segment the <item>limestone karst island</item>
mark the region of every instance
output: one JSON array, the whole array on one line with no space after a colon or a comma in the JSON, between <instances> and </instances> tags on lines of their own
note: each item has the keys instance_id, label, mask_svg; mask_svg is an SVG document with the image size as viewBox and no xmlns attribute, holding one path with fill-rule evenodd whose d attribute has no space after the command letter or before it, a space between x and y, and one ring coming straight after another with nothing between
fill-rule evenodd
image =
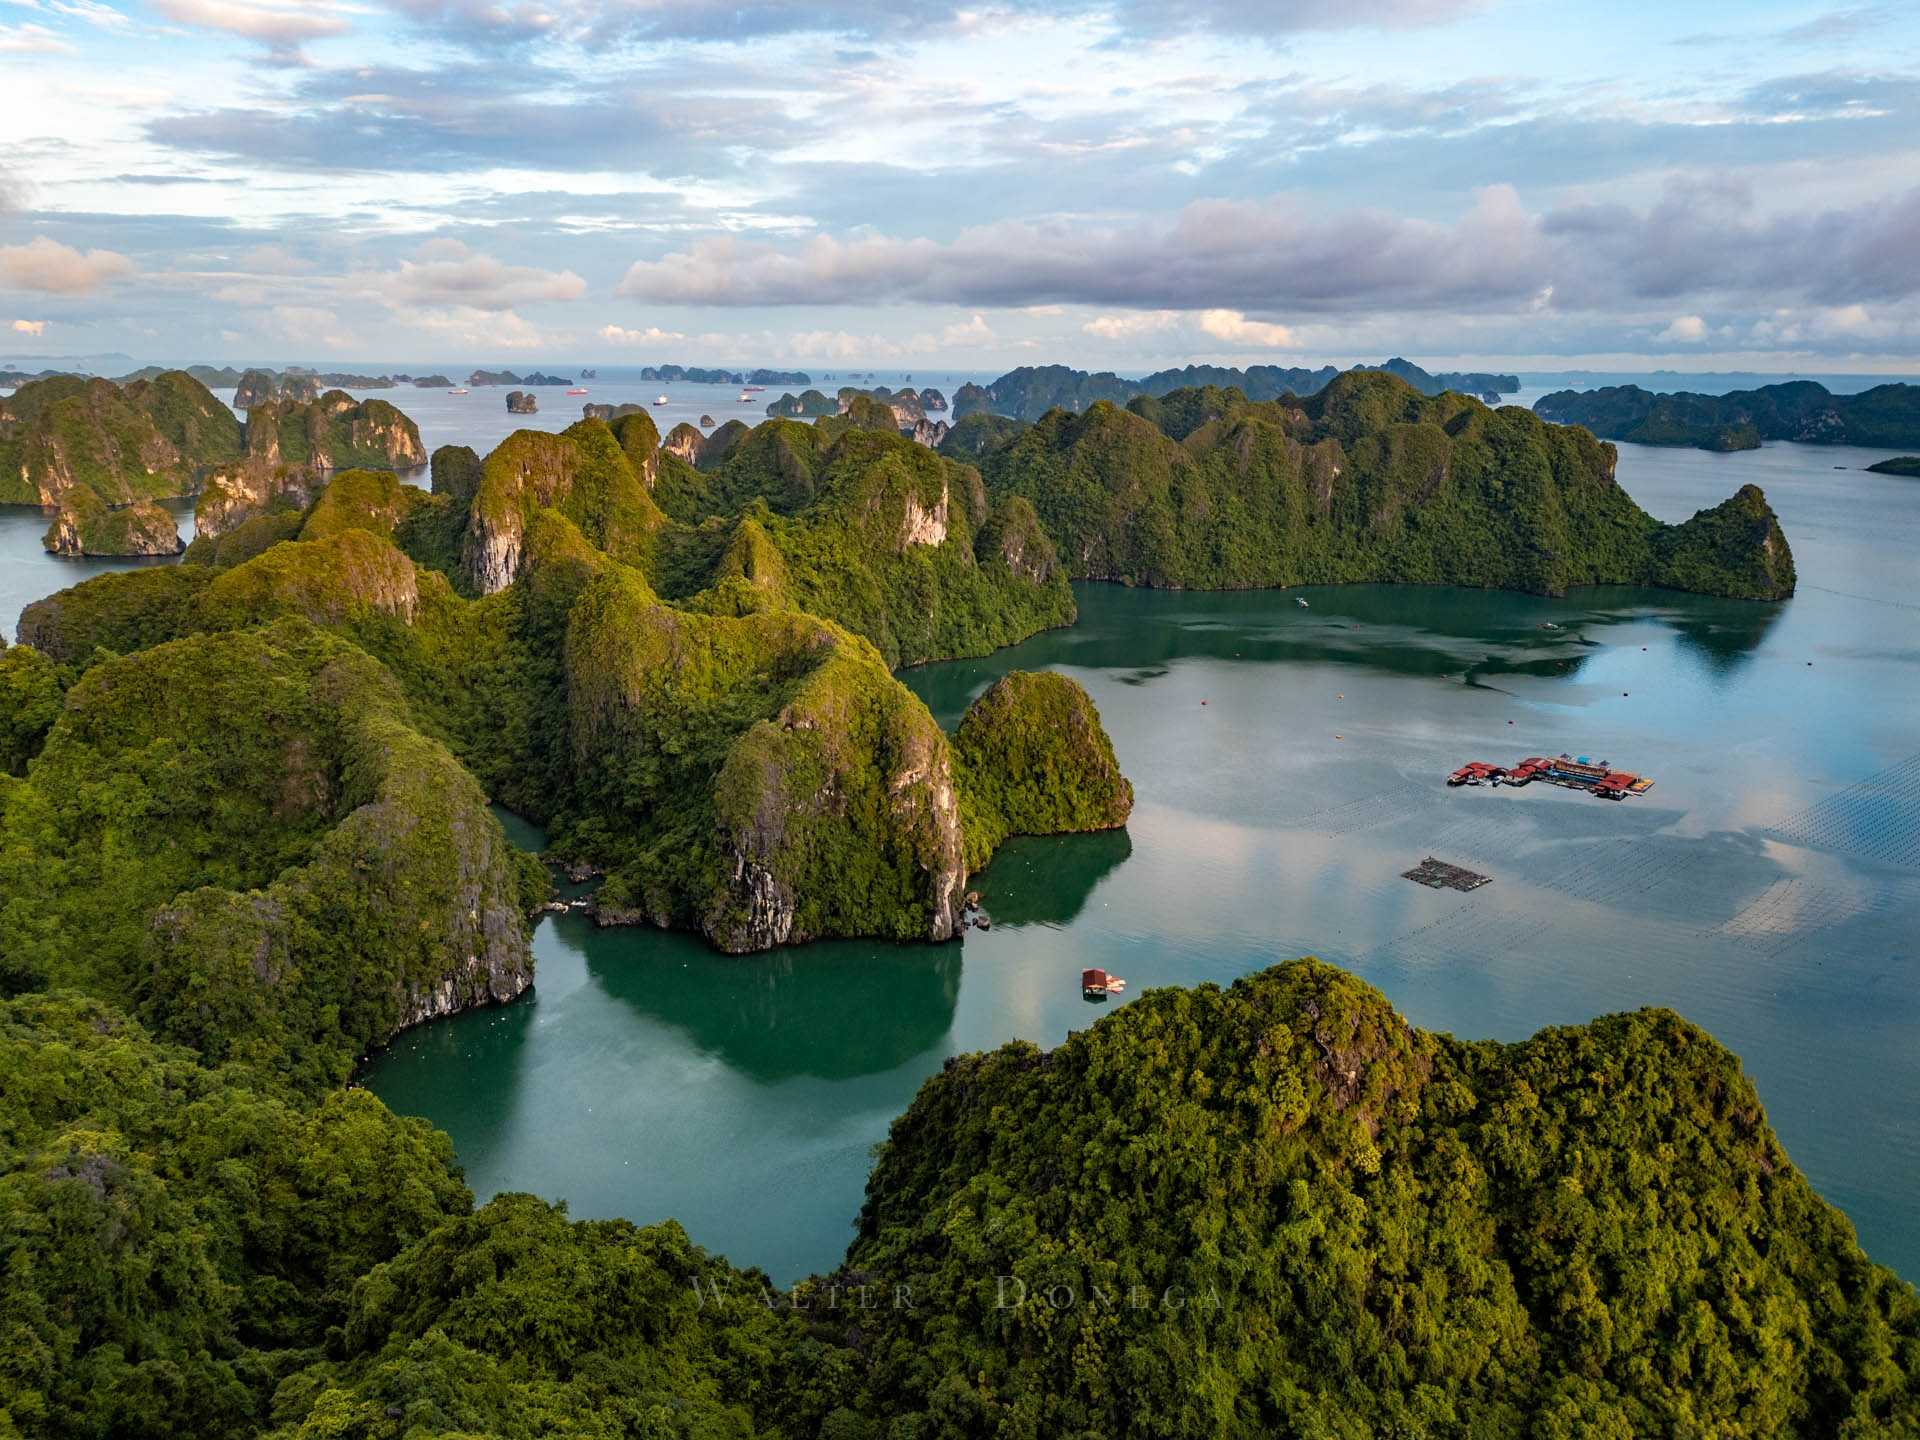
<instances>
[{"instance_id":1,"label":"limestone karst island","mask_svg":"<svg viewBox=\"0 0 1920 1440\"><path fill-rule=\"evenodd\" d=\"M974 9L559 0L547 6L80 0L0 13L12 121L0 186L0 1440L1725 1440L1920 1440L1920 165L1920 17L1897 5L1370 0L1343 6L1036 0Z\"/></svg>"}]
</instances>

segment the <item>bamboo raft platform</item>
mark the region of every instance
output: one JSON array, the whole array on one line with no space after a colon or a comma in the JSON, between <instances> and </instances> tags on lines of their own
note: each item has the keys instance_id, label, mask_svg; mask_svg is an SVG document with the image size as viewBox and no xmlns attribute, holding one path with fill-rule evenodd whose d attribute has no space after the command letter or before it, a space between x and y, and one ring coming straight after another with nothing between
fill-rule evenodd
<instances>
[{"instance_id":1,"label":"bamboo raft platform","mask_svg":"<svg viewBox=\"0 0 1920 1440\"><path fill-rule=\"evenodd\" d=\"M1428 856L1417 866L1403 873L1403 877L1435 890L1446 888L1467 892L1489 883L1492 877Z\"/></svg>"}]
</instances>

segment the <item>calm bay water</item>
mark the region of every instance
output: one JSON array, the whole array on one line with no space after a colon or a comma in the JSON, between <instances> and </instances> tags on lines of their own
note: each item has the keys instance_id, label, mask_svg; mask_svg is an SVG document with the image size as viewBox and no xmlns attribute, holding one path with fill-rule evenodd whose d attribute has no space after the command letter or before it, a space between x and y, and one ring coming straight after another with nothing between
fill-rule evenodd
<instances>
[{"instance_id":1,"label":"calm bay water","mask_svg":"<svg viewBox=\"0 0 1920 1440\"><path fill-rule=\"evenodd\" d=\"M1543 1026L1655 1003L1680 1009L1742 1054L1794 1159L1855 1219L1870 1254L1920 1276L1920 970L1920 609L1910 583L1920 538L1920 485L1859 473L1877 454L1784 446L1732 457L1626 448L1621 478L1654 513L1676 520L1756 479L1781 511L1803 576L1798 599L1767 607L1645 591L1585 591L1563 601L1459 590L1377 587L1209 595L1080 587L1080 623L985 660L928 667L902 676L949 726L978 692L1008 668L1059 668L1092 691L1139 798L1126 833L1013 842L978 880L995 927L943 948L828 943L753 959L719 957L689 937L555 918L537 930L538 982L529 1000L411 1032L375 1062L365 1080L393 1106L447 1128L479 1194L517 1188L568 1200L576 1216L678 1217L698 1241L786 1280L836 1263L849 1239L875 1140L947 1056L1020 1037L1051 1045L1102 1013L1079 998L1077 970L1099 963L1141 987L1231 979L1304 952L1340 962L1381 988L1416 1024L1472 1037L1520 1038ZM1555 789L1447 791L1441 777L1459 762L1565 751L1603 756L1658 780L1650 795L1618 805ZM1428 853L1486 870L1495 882L1469 895L1430 892L1398 877Z\"/></svg>"},{"instance_id":2,"label":"calm bay water","mask_svg":"<svg viewBox=\"0 0 1920 1440\"><path fill-rule=\"evenodd\" d=\"M1791 1155L1855 1222L1870 1255L1920 1277L1920 655L1920 483L1862 473L1882 452L1778 446L1733 457L1622 446L1621 483L1659 517L1678 520L1751 480L1766 488L1796 549L1801 593L1780 607L1605 589L1552 600L1487 592L1384 587L1197 595L1080 586L1080 623L984 660L929 667L902 675L949 727L978 692L1009 668L1058 668L1089 687L1139 797L1125 833L1012 842L978 880L995 928L942 948L830 943L750 959L719 957L688 937L552 916L537 928L538 984L525 1001L411 1031L369 1067L365 1082L393 1106L446 1128L479 1195L518 1189L568 1201L577 1216L677 1217L698 1241L785 1280L835 1264L850 1236L874 1142L947 1056L1020 1037L1051 1045L1103 1013L1079 998L1077 970L1098 963L1144 986L1229 980L1300 953L1351 967L1422 1027L1505 1039L1643 1004L1675 1007L1741 1054ZM1440 781L1457 763L1565 751L1603 757L1658 780L1650 795L1618 805L1555 789L1447 791ZM104 565L43 556L38 511L0 511L0 614ZM436 404L403 396L430 442L487 445L510 429L497 391ZM1469 895L1430 892L1398 876L1429 853L1488 872L1495 882ZM483 396L495 421L450 407Z\"/></svg>"}]
</instances>

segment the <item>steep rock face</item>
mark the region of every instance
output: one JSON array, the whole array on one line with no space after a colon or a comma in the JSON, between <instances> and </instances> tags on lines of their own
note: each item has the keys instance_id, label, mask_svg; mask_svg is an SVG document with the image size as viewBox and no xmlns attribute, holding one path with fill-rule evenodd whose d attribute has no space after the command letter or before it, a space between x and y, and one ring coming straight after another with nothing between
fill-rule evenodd
<instances>
[{"instance_id":1,"label":"steep rock face","mask_svg":"<svg viewBox=\"0 0 1920 1440\"><path fill-rule=\"evenodd\" d=\"M986 492L977 469L947 460L899 435L889 420L878 431L774 419L751 430L725 463L712 471L697 513L751 518L768 545L784 559L779 591L734 589L733 572L720 562L730 531L711 527L672 544L662 587L670 597L722 613L781 602L833 620L869 639L892 665L983 653L1073 619L1073 595L1030 513L1009 546L1020 564L1008 565L995 547L979 545L980 528L990 522Z\"/></svg>"},{"instance_id":2,"label":"steep rock face","mask_svg":"<svg viewBox=\"0 0 1920 1440\"><path fill-rule=\"evenodd\" d=\"M642 406L622 406L616 414L606 418L631 467L649 492L656 490L661 446L659 431L651 416Z\"/></svg>"},{"instance_id":3,"label":"steep rock face","mask_svg":"<svg viewBox=\"0 0 1920 1440\"><path fill-rule=\"evenodd\" d=\"M152 379L135 381L123 387L106 380L56 377L27 384L0 402L0 503L22 503L53 507L75 487L87 487L109 506L195 493L207 468L239 454L240 422L198 382L181 372L164 372Z\"/></svg>"},{"instance_id":4,"label":"steep rock face","mask_svg":"<svg viewBox=\"0 0 1920 1440\"><path fill-rule=\"evenodd\" d=\"M638 575L617 568L590 582L573 608L567 631L566 665L575 794L557 825L558 844L591 843L609 873L597 911L602 922L645 920L700 929L721 949L740 952L835 935L946 939L953 934L964 881L958 809L947 742L922 704L894 680L870 645L828 623L787 610L732 617L692 614L659 605Z\"/></svg>"},{"instance_id":5,"label":"steep rock face","mask_svg":"<svg viewBox=\"0 0 1920 1440\"><path fill-rule=\"evenodd\" d=\"M942 392L935 388L925 387L920 390L919 399L923 410L928 413L944 412L949 409L949 402Z\"/></svg>"},{"instance_id":6,"label":"steep rock face","mask_svg":"<svg viewBox=\"0 0 1920 1440\"><path fill-rule=\"evenodd\" d=\"M741 420L730 419L707 436L697 462L698 468L702 470L712 470L725 463L752 432Z\"/></svg>"},{"instance_id":7,"label":"steep rock face","mask_svg":"<svg viewBox=\"0 0 1920 1440\"><path fill-rule=\"evenodd\" d=\"M943 476L937 500L926 506L918 494L909 493L904 499L900 545L902 549L917 545L940 545L947 539L950 496L949 486Z\"/></svg>"},{"instance_id":8,"label":"steep rock face","mask_svg":"<svg viewBox=\"0 0 1920 1440\"><path fill-rule=\"evenodd\" d=\"M937 449L948 435L950 427L945 421L928 420L923 418L912 423L907 432L915 443L931 448Z\"/></svg>"},{"instance_id":9,"label":"steep rock face","mask_svg":"<svg viewBox=\"0 0 1920 1440\"><path fill-rule=\"evenodd\" d=\"M1059 567L1055 550L1030 502L1019 496L1010 496L996 504L976 543L976 555L983 565L998 561L1016 577L1031 584L1043 586L1052 583Z\"/></svg>"},{"instance_id":10,"label":"steep rock face","mask_svg":"<svg viewBox=\"0 0 1920 1440\"><path fill-rule=\"evenodd\" d=\"M1699 512L1681 525L1666 528L1656 539L1656 582L1669 588L1707 591L1742 599L1775 600L1792 596L1797 583L1793 556L1776 517L1760 488L1749 483L1723 504Z\"/></svg>"},{"instance_id":11,"label":"steep rock face","mask_svg":"<svg viewBox=\"0 0 1920 1440\"><path fill-rule=\"evenodd\" d=\"M635 473L614 433L600 421L581 421L560 434L526 430L516 432L486 457L466 521L460 564L466 583L479 595L493 594L507 587L519 572L525 526L533 510L551 506L573 520L590 542L617 558L644 563L667 520Z\"/></svg>"},{"instance_id":12,"label":"steep rock face","mask_svg":"<svg viewBox=\"0 0 1920 1440\"><path fill-rule=\"evenodd\" d=\"M320 493L330 472L355 467L413 470L429 463L415 423L387 401L373 399L357 402L344 392L333 390L310 402L263 399L248 412L245 457L211 476L196 508L196 530L215 536L256 514L305 508Z\"/></svg>"},{"instance_id":13,"label":"steep rock face","mask_svg":"<svg viewBox=\"0 0 1920 1440\"><path fill-rule=\"evenodd\" d=\"M948 743L921 704L901 689L878 685L870 650L866 656L838 656L821 666L776 718L758 723L733 746L716 784L716 810L727 882L706 916L705 930L719 948L738 953L841 932L848 921L865 929L866 903L845 893L848 864L905 879L912 901L871 917L883 933L942 942L956 934L966 877L959 809ZM862 833L863 790L882 804L883 829ZM882 862L854 858L853 845L873 847ZM872 774L877 770L883 793L872 793ZM870 737L865 745L851 743L854 735ZM841 852L827 861L822 849Z\"/></svg>"},{"instance_id":14,"label":"steep rock face","mask_svg":"<svg viewBox=\"0 0 1920 1440\"><path fill-rule=\"evenodd\" d=\"M1056 674L1011 671L970 705L955 735L953 749L961 778L968 868L979 869L1008 836L1054 834L1119 828L1127 822L1133 803L1133 788L1121 771L1091 698L1077 682Z\"/></svg>"},{"instance_id":15,"label":"steep rock face","mask_svg":"<svg viewBox=\"0 0 1920 1440\"><path fill-rule=\"evenodd\" d=\"M25 790L0 812L0 826L16 854L22 825L36 827L40 864L6 875L9 890L64 921L40 960L50 984L78 985L132 1004L160 1036L192 1045L211 1061L279 1058L298 1078L338 1083L359 1054L417 1019L520 994L532 976L525 913L539 883L536 866L509 847L477 786L444 749L409 727L406 703L388 672L361 652L296 620L262 630L196 636L96 665L74 688ZM87 784L131 783L136 776L153 802L145 812L48 827L46 816ZM117 902L110 920L64 877L83 874L112 890Z\"/></svg>"},{"instance_id":16,"label":"steep rock face","mask_svg":"<svg viewBox=\"0 0 1920 1440\"><path fill-rule=\"evenodd\" d=\"M538 397L528 391L514 390L508 393L505 399L506 411L511 414L532 414L538 412Z\"/></svg>"},{"instance_id":17,"label":"steep rock face","mask_svg":"<svg viewBox=\"0 0 1920 1440\"><path fill-rule=\"evenodd\" d=\"M682 421L668 432L661 444L661 449L691 465L698 466L706 443L705 438L697 427Z\"/></svg>"},{"instance_id":18,"label":"steep rock face","mask_svg":"<svg viewBox=\"0 0 1920 1440\"><path fill-rule=\"evenodd\" d=\"M147 501L109 508L90 487L80 486L66 492L42 543L49 552L72 557L91 556L114 556L131 557L176 555L184 549L171 514L158 505Z\"/></svg>"}]
</instances>

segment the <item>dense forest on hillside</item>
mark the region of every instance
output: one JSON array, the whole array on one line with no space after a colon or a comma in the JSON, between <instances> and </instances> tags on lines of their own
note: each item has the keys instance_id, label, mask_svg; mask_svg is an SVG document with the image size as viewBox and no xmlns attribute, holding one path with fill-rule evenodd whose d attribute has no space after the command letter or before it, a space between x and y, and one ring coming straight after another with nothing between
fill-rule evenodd
<instances>
[{"instance_id":1,"label":"dense forest on hillside","mask_svg":"<svg viewBox=\"0 0 1920 1440\"><path fill-rule=\"evenodd\" d=\"M254 370L239 378L253 387L236 392L250 408L244 423L193 374L174 370L119 382L66 375L35 381L0 400L0 503L31 503L55 512L44 542L48 550L68 555L166 555L182 549L172 518L155 500L198 495L196 525L208 534L272 501L291 509L305 506L329 472L353 466L418 467L428 460L413 421L383 400L356 401L339 389L321 393L311 372L282 377Z\"/></svg>"},{"instance_id":2,"label":"dense forest on hillside","mask_svg":"<svg viewBox=\"0 0 1920 1440\"><path fill-rule=\"evenodd\" d=\"M354 1090L292 1091L274 1065L209 1057L155 1036L115 1005L71 991L0 999L0 1233L7 1248L0 1302L13 1341L0 1361L0 1429L24 1436L366 1437L492 1435L836 1437L1269 1436L1277 1434L1913 1436L1920 1407L1920 1298L1861 1253L1844 1218L1818 1198L1778 1145L1736 1060L1701 1032L1662 1010L1614 1016L1503 1046L1417 1032L1352 976L1304 960L1219 988L1153 991L1048 1053L1022 1043L950 1061L892 1126L843 1268L784 1291L693 1246L675 1223L569 1222L563 1208L511 1194L474 1209L445 1137Z\"/></svg>"},{"instance_id":3,"label":"dense forest on hillside","mask_svg":"<svg viewBox=\"0 0 1920 1440\"><path fill-rule=\"evenodd\" d=\"M1535 403L1534 411L1551 422L1581 425L1603 439L1728 451L1751 449L1766 441L1893 447L1920 446L1920 385L1886 384L1852 395L1834 395L1815 381L1797 381L1716 395L1691 392L1653 393L1632 385L1550 393Z\"/></svg>"},{"instance_id":4,"label":"dense forest on hillside","mask_svg":"<svg viewBox=\"0 0 1920 1440\"><path fill-rule=\"evenodd\" d=\"M955 392L953 408L956 421L972 414L989 413L1032 422L1056 408L1079 413L1102 401L1123 407L1139 396L1158 397L1180 390L1210 387L1237 390L1256 402L1315 395L1343 372L1331 365L1314 369L1272 366L1229 367L1191 364L1131 380L1108 372L1090 373L1059 365L1018 368L984 386L968 383ZM1377 366L1355 366L1353 370L1389 373L1428 396L1453 391L1490 399L1520 389L1518 376L1482 373L1432 372L1397 356Z\"/></svg>"},{"instance_id":5,"label":"dense forest on hillside","mask_svg":"<svg viewBox=\"0 0 1920 1440\"><path fill-rule=\"evenodd\" d=\"M1458 393L1424 396L1390 375L1354 370L1303 402L1254 403L1236 390L1200 389L1133 399L1124 410L1102 401L1082 415L1056 409L1033 426L984 437L963 424L947 437L946 453L975 456L991 496L1030 500L1071 576L1159 586L1225 588L1377 581L1491 586L1555 595L1581 584L1650 584L1739 598L1778 599L1793 594L1791 550L1761 492L1754 486L1680 526L1662 525L1639 508L1614 480L1615 452L1581 429L1550 425L1517 406L1492 409Z\"/></svg>"},{"instance_id":6,"label":"dense forest on hillside","mask_svg":"<svg viewBox=\"0 0 1920 1440\"><path fill-rule=\"evenodd\" d=\"M344 470L298 513L277 493L197 542L181 567L104 576L27 607L19 637L50 664L92 678L110 656L127 665L199 644L216 660L258 627L299 622L342 638L382 665L405 696L408 722L463 761L487 793L549 826L559 854L605 871L600 918L690 927L731 951L844 934L945 940L957 929L968 864L982 865L1001 835L1076 828L1018 808L968 837L947 737L890 671L898 663L986 651L1073 619L1072 596L1029 506L1015 499L990 508L977 473L881 428L768 423L710 473L661 450L648 416L581 422L562 434L520 431L483 459L455 446L435 456L431 494L386 471ZM93 944L48 901L34 911L85 948ZM57 845L50 832L21 846L30 868ZM654 495L667 495L689 520L670 518ZM150 909L131 891L128 924Z\"/></svg>"},{"instance_id":7,"label":"dense forest on hillside","mask_svg":"<svg viewBox=\"0 0 1920 1440\"><path fill-rule=\"evenodd\" d=\"M1133 795L1087 693L1064 676L1011 674L978 698L949 737L892 668L996 647L1073 618L1069 571L1169 583L1249 583L1273 564L1550 589L1612 571L1733 594L1791 589L1791 556L1757 490L1675 528L1652 525L1611 482L1611 451L1588 435L1376 374L1345 374L1300 406L1197 388L1023 422L975 414L935 453L902 437L892 405L864 391L814 426L781 419L665 443L644 410L433 455L430 492L377 468L221 489L183 564L103 576L29 606L0 662L0 1375L0 1437L509 1435L833 1437L1343 1435L1914 1434L1920 1301L1867 1257L1778 1146L1735 1059L1677 1016L1649 1011L1496 1046L1419 1033L1353 977L1304 961L1219 989L1153 992L1048 1054L1023 1044L956 1060L927 1084L882 1148L844 1267L786 1294L692 1245L678 1226L581 1221L526 1195L474 1207L445 1138L347 1084L357 1061L404 1026L522 993L547 870L508 845L488 798L545 823L559 859L600 870L599 919L683 926L734 952L839 934L941 940L960 932L967 880L1007 837L1123 826ZM306 476L332 421L264 395L234 442Z\"/></svg>"}]
</instances>

